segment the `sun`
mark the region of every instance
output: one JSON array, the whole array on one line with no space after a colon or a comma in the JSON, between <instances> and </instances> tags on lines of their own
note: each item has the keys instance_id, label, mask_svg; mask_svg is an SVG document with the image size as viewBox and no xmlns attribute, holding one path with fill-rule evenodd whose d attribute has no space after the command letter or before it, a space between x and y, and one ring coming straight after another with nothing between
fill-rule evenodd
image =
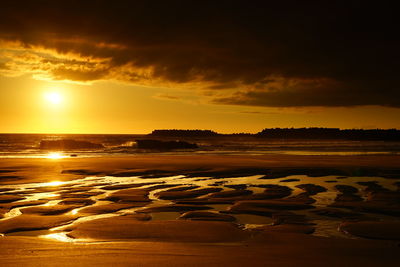
<instances>
[{"instance_id":1,"label":"sun","mask_svg":"<svg viewBox=\"0 0 400 267\"><path fill-rule=\"evenodd\" d=\"M59 105L62 101L62 95L60 93L56 92L48 92L44 94L45 100L49 103L53 104L54 105Z\"/></svg>"}]
</instances>

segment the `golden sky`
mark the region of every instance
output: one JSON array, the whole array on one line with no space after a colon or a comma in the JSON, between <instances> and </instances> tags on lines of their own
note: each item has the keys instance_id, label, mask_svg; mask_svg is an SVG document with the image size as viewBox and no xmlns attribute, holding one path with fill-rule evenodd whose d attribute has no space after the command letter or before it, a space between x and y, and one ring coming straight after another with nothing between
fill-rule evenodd
<instances>
[{"instance_id":1,"label":"golden sky","mask_svg":"<svg viewBox=\"0 0 400 267\"><path fill-rule=\"evenodd\" d=\"M1 121L0 132L9 133L148 133L155 129L167 129L171 128L186 129L212 129L222 133L243 132L257 132L266 127L302 127L314 126L352 128L398 127L399 109L382 107L288 108L275 108L209 104L201 97L195 97L185 91L159 88L150 88L109 81L99 81L92 84L79 84L67 82L60 82L36 80L28 75L14 77L0 77L0 85L13 90L0 90L0 114ZM58 93L61 97L60 103L52 103L47 97L49 93ZM173 95L179 95L180 99L168 98Z\"/></svg>"},{"instance_id":2,"label":"golden sky","mask_svg":"<svg viewBox=\"0 0 400 267\"><path fill-rule=\"evenodd\" d=\"M265 128L278 127L400 128L400 95L398 87L398 40L392 37L392 21L395 16L389 9L378 21L367 15L378 8L350 5L343 7L332 4L309 4L282 6L278 3L250 5L242 1L188 3L184 1L154 1L153 5L132 1L42 1L7 1L0 11L0 133L147 133L155 129L211 129L222 133L245 132L255 133Z\"/></svg>"}]
</instances>

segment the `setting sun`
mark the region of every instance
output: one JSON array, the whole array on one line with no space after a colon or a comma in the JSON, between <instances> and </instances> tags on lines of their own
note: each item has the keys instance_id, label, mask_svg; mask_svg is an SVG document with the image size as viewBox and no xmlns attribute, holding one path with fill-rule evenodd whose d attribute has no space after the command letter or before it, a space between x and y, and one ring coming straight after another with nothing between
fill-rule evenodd
<instances>
[{"instance_id":1,"label":"setting sun","mask_svg":"<svg viewBox=\"0 0 400 267\"><path fill-rule=\"evenodd\" d=\"M45 93L44 96L47 102L48 102L54 105L59 105L62 101L62 95L60 93L56 92L47 92L49 93Z\"/></svg>"}]
</instances>

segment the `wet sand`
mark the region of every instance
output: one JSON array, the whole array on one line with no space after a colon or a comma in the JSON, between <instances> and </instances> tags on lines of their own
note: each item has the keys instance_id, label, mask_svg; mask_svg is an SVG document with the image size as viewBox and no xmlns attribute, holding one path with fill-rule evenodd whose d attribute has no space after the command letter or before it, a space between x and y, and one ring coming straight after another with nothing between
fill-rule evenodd
<instances>
[{"instance_id":1,"label":"wet sand","mask_svg":"<svg viewBox=\"0 0 400 267\"><path fill-rule=\"evenodd\" d=\"M361 264L365 266L399 265L397 254L400 250L400 190L400 157L395 155L337 156L302 156L284 155L242 156L194 155L147 155L121 158L9 159L0 161L0 234L1 266L32 265L58 266L73 265L129 265L152 266L160 264L168 266L219 266L224 263L230 266L252 265L257 266L317 266L326 265L331 266Z\"/></svg>"},{"instance_id":2,"label":"wet sand","mask_svg":"<svg viewBox=\"0 0 400 267\"><path fill-rule=\"evenodd\" d=\"M332 240L304 235L278 233L280 234L270 234L263 240L246 243L214 244L196 243L161 242L114 242L90 244L73 244L44 240L28 237L9 237L0 240L2 266L225 266L375 266L396 266L400 262L397 255L399 248L389 243L382 241L338 240Z\"/></svg>"},{"instance_id":3,"label":"wet sand","mask_svg":"<svg viewBox=\"0 0 400 267\"><path fill-rule=\"evenodd\" d=\"M230 155L143 155L128 157L81 158L43 159L38 158L24 159L1 159L0 164L1 176L0 183L5 184L9 182L13 184L39 180L41 182L48 181L73 179L85 175L104 175L109 174L120 176L125 174L138 175L153 174L158 176L179 173L200 174L204 175L216 173L228 173L235 174L239 170L249 170L249 172L257 173L261 170L278 169L290 169L292 174L294 169L317 168L336 168L351 174L356 174L361 171L370 171L400 169L400 155L371 155L349 156L308 156L271 154L271 155L238 156Z\"/></svg>"}]
</instances>

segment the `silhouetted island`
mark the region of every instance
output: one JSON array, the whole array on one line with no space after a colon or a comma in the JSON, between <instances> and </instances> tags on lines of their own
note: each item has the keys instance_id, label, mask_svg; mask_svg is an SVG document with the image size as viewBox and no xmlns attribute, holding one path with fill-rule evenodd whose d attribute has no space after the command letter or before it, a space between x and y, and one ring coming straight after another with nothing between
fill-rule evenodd
<instances>
[{"instance_id":1,"label":"silhouetted island","mask_svg":"<svg viewBox=\"0 0 400 267\"><path fill-rule=\"evenodd\" d=\"M100 149L105 147L101 144L98 144L86 141L81 141L70 139L62 139L60 140L42 140L40 143L40 149L55 150L77 149Z\"/></svg>"},{"instance_id":2,"label":"silhouetted island","mask_svg":"<svg viewBox=\"0 0 400 267\"><path fill-rule=\"evenodd\" d=\"M154 130L150 135L149 133L150 136L163 137L210 137L219 136L220 134L211 130L187 130L169 129L171 130L165 129L167 130Z\"/></svg>"},{"instance_id":3,"label":"silhouetted island","mask_svg":"<svg viewBox=\"0 0 400 267\"><path fill-rule=\"evenodd\" d=\"M266 128L255 134L243 133L221 134L211 130L179 130L175 129L167 130L155 130L147 136L156 137L202 138L215 137L252 137L278 139L306 139L310 140L315 139L330 139L370 141L400 141L400 131L396 129L349 129L329 128L311 127L309 128Z\"/></svg>"},{"instance_id":4,"label":"silhouetted island","mask_svg":"<svg viewBox=\"0 0 400 267\"><path fill-rule=\"evenodd\" d=\"M354 140L366 140L370 141L374 140L387 141L400 141L400 131L396 129L373 129L369 130L359 129L344 129L342 130L338 128L321 128L314 127L310 128L267 128L256 134L257 137L269 138L292 139L331 139Z\"/></svg>"}]
</instances>

